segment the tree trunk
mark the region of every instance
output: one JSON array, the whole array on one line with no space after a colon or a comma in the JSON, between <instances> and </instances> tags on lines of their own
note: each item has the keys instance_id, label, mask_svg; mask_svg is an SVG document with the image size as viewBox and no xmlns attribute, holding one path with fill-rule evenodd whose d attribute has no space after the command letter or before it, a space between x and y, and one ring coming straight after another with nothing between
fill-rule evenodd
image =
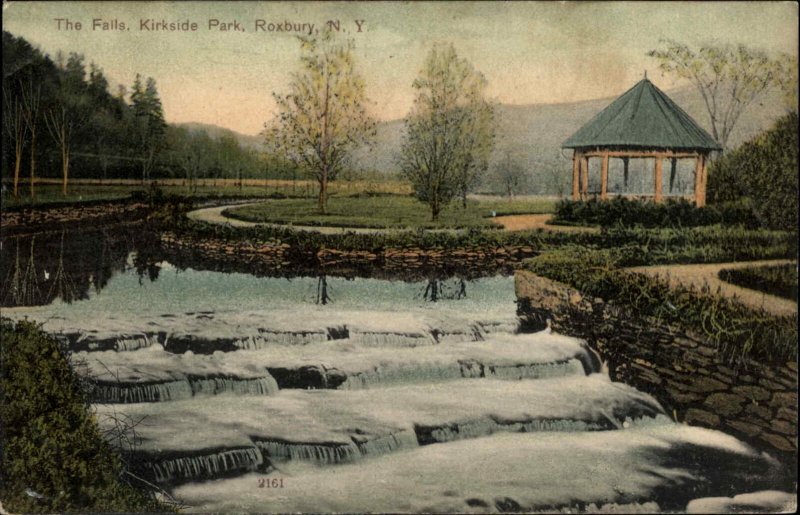
<instances>
[{"instance_id":1,"label":"tree trunk","mask_svg":"<svg viewBox=\"0 0 800 515\"><path fill-rule=\"evenodd\" d=\"M328 183L327 170L322 175L320 182L320 188L318 202L319 209L321 214L326 215L327 199L327 189Z\"/></svg>"},{"instance_id":2,"label":"tree trunk","mask_svg":"<svg viewBox=\"0 0 800 515\"><path fill-rule=\"evenodd\" d=\"M69 154L67 150L62 150L62 173L63 177L62 186L62 194L67 197L68 189L68 183L69 161Z\"/></svg>"},{"instance_id":3,"label":"tree trunk","mask_svg":"<svg viewBox=\"0 0 800 515\"><path fill-rule=\"evenodd\" d=\"M16 199L18 196L18 188L19 178L21 166L22 152L22 148L18 145L15 157L14 179L13 188L13 194Z\"/></svg>"},{"instance_id":4,"label":"tree trunk","mask_svg":"<svg viewBox=\"0 0 800 515\"><path fill-rule=\"evenodd\" d=\"M467 191L465 188L462 192L462 208L465 209L467 208Z\"/></svg>"},{"instance_id":5,"label":"tree trunk","mask_svg":"<svg viewBox=\"0 0 800 515\"><path fill-rule=\"evenodd\" d=\"M30 196L33 200L35 197L35 142L35 132L31 137L31 147L30 172Z\"/></svg>"},{"instance_id":6,"label":"tree trunk","mask_svg":"<svg viewBox=\"0 0 800 515\"><path fill-rule=\"evenodd\" d=\"M438 220L440 210L440 206L438 200L434 200L431 204L432 220L434 222Z\"/></svg>"}]
</instances>

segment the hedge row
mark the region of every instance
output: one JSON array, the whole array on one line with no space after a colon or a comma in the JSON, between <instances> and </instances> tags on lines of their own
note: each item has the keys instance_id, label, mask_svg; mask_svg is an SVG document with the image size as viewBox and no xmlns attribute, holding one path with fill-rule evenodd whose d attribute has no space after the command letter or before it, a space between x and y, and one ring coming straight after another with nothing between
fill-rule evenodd
<instances>
[{"instance_id":1,"label":"hedge row","mask_svg":"<svg viewBox=\"0 0 800 515\"><path fill-rule=\"evenodd\" d=\"M797 255L797 237L793 234L781 231L749 230L742 227L728 227L718 226L666 229L651 229L616 227L596 233L578 232L556 232L540 230L522 231L504 231L473 229L458 231L387 231L373 234L348 232L340 234L326 234L300 231L285 227L266 226L238 227L205 223L178 216L168 226L176 232L195 237L258 243L289 244L297 255L312 255L324 248L348 251L363 251L378 252L391 248L451 249L477 247L495 248L503 246L530 246L537 250L552 249L571 244L600 249L606 248L621 249L624 266L675 263L702 263L757 259L790 258Z\"/></svg>"},{"instance_id":2,"label":"hedge row","mask_svg":"<svg viewBox=\"0 0 800 515\"><path fill-rule=\"evenodd\" d=\"M538 275L570 285L588 296L601 298L613 303L630 307L632 312L644 317L651 317L699 334L716 344L723 358L735 363L745 358L761 359L771 362L783 362L797 359L798 329L795 317L780 317L761 310L754 310L740 303L706 291L681 287L673 288L663 281L648 276L619 269L620 255L616 250L592 251L586 248L574 246L543 254L526 262L526 268Z\"/></svg>"},{"instance_id":3,"label":"hedge row","mask_svg":"<svg viewBox=\"0 0 800 515\"><path fill-rule=\"evenodd\" d=\"M793 300L798 302L798 270L797 265L791 264L754 267L730 269L724 269L719 272L720 279L733 284Z\"/></svg>"},{"instance_id":4,"label":"hedge row","mask_svg":"<svg viewBox=\"0 0 800 515\"><path fill-rule=\"evenodd\" d=\"M561 200L557 205L553 222L557 224L570 225L583 225L607 227L615 226L657 228L662 227L688 227L707 226L719 224L730 225L741 225L748 228L758 228L760 224L751 207L745 202L730 202L712 206L698 207L684 199L669 199L663 203L643 202L622 197L617 197L609 201L602 201L595 199L584 201Z\"/></svg>"}]
</instances>

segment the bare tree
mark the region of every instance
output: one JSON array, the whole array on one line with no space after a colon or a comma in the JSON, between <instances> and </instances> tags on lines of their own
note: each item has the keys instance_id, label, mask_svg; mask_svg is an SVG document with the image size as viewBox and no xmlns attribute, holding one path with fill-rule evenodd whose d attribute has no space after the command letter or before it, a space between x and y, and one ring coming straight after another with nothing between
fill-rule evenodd
<instances>
[{"instance_id":1,"label":"bare tree","mask_svg":"<svg viewBox=\"0 0 800 515\"><path fill-rule=\"evenodd\" d=\"M289 93L285 95L273 94L279 111L273 121L266 126L267 143L290 160L304 167L319 183L318 205L321 213L326 213L328 183L334 180L346 165L351 151L369 142L375 133L375 123L366 111L365 82L356 70L353 54L354 44L352 40L338 42L330 31L325 31L321 37L301 37L301 70L292 76Z\"/></svg>"},{"instance_id":2,"label":"bare tree","mask_svg":"<svg viewBox=\"0 0 800 515\"><path fill-rule=\"evenodd\" d=\"M705 45L695 51L688 46L673 40L662 40L663 48L650 51L648 55L657 59L661 70L689 80L699 91L703 99L709 115L713 137L725 148L731 133L742 113L762 95L765 91L778 84L780 71L779 61L762 51L749 48L743 45L734 46L723 46Z\"/></svg>"},{"instance_id":3,"label":"bare tree","mask_svg":"<svg viewBox=\"0 0 800 515\"><path fill-rule=\"evenodd\" d=\"M44 113L45 124L53 140L59 147L61 155L62 171L62 194L66 196L68 192L68 183L71 145L75 132L88 120L85 112L65 98L62 98L57 106L49 109Z\"/></svg>"},{"instance_id":4,"label":"bare tree","mask_svg":"<svg viewBox=\"0 0 800 515\"><path fill-rule=\"evenodd\" d=\"M36 149L36 139L40 113L41 99L41 85L34 86L31 80L27 86L21 88L22 98L22 111L27 131L30 135L30 194L31 198L35 198L35 169L36 161L35 157Z\"/></svg>"},{"instance_id":5,"label":"bare tree","mask_svg":"<svg viewBox=\"0 0 800 515\"><path fill-rule=\"evenodd\" d=\"M4 90L3 95L5 115L3 119L4 128L8 136L14 145L14 167L13 194L15 198L18 197L18 187L22 156L26 138L27 127L26 126L23 106L19 98L11 98L11 92Z\"/></svg>"},{"instance_id":6,"label":"bare tree","mask_svg":"<svg viewBox=\"0 0 800 515\"><path fill-rule=\"evenodd\" d=\"M517 193L525 184L527 178L525 168L520 164L518 160L512 157L510 152L506 152L504 158L495 165L495 175L498 181L502 185L504 193L512 200L516 191Z\"/></svg>"}]
</instances>

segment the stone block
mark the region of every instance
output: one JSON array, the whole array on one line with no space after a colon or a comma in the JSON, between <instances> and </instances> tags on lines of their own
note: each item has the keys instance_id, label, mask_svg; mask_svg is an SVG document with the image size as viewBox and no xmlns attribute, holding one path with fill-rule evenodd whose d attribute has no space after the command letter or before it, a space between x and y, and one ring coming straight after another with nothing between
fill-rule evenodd
<instances>
[{"instance_id":1,"label":"stone block","mask_svg":"<svg viewBox=\"0 0 800 515\"><path fill-rule=\"evenodd\" d=\"M784 407L782 407L777 410L775 417L777 418L796 422L798 419L798 413L797 409L793 409Z\"/></svg>"},{"instance_id":2,"label":"stone block","mask_svg":"<svg viewBox=\"0 0 800 515\"><path fill-rule=\"evenodd\" d=\"M789 408L796 408L798 404L798 394L795 390L794 392L778 392L774 394L772 399L770 402L770 406L776 408L784 407Z\"/></svg>"},{"instance_id":3,"label":"stone block","mask_svg":"<svg viewBox=\"0 0 800 515\"><path fill-rule=\"evenodd\" d=\"M763 433L760 437L760 439L775 448L787 452L791 452L796 450L796 440L793 441L780 435L769 433Z\"/></svg>"},{"instance_id":4,"label":"stone block","mask_svg":"<svg viewBox=\"0 0 800 515\"><path fill-rule=\"evenodd\" d=\"M749 437L754 437L762 432L762 428L757 425L741 421L735 420L728 420L724 423L728 426L744 434Z\"/></svg>"},{"instance_id":5,"label":"stone block","mask_svg":"<svg viewBox=\"0 0 800 515\"><path fill-rule=\"evenodd\" d=\"M771 420L772 416L772 411L766 407L756 404L750 403L745 406L745 412L756 416L761 418L767 421Z\"/></svg>"},{"instance_id":6,"label":"stone block","mask_svg":"<svg viewBox=\"0 0 800 515\"><path fill-rule=\"evenodd\" d=\"M711 377L699 375L695 375L691 383L687 389L694 392L705 393L725 390L729 389L729 385L717 379Z\"/></svg>"},{"instance_id":7,"label":"stone block","mask_svg":"<svg viewBox=\"0 0 800 515\"><path fill-rule=\"evenodd\" d=\"M705 406L715 413L727 417L735 415L741 412L743 408L743 404L748 400L740 395L729 393L713 393L705 400L704 405Z\"/></svg>"},{"instance_id":8,"label":"stone block","mask_svg":"<svg viewBox=\"0 0 800 515\"><path fill-rule=\"evenodd\" d=\"M698 425L714 427L718 427L720 423L720 418L716 414L706 411L694 408L690 408L686 413L684 420L687 424L694 425Z\"/></svg>"},{"instance_id":9,"label":"stone block","mask_svg":"<svg viewBox=\"0 0 800 515\"><path fill-rule=\"evenodd\" d=\"M797 433L797 427L796 420L794 423L783 420L777 419L771 422L770 427L776 432L788 435L792 435Z\"/></svg>"},{"instance_id":10,"label":"stone block","mask_svg":"<svg viewBox=\"0 0 800 515\"><path fill-rule=\"evenodd\" d=\"M769 399L771 395L769 391L761 387L755 386L733 386L733 391L749 399L757 401L764 401Z\"/></svg>"}]
</instances>

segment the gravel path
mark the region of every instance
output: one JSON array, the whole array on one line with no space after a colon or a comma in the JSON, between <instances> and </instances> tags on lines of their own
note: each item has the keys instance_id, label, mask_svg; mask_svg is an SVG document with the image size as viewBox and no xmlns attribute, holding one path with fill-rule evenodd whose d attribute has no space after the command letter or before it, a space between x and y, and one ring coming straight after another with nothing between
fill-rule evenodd
<instances>
[{"instance_id":1,"label":"gravel path","mask_svg":"<svg viewBox=\"0 0 800 515\"><path fill-rule=\"evenodd\" d=\"M549 225L547 222L552 219L553 214L537 214L533 215L514 215L500 216L493 219L493 223L503 226L504 229L510 231L518 231L536 229L540 229L557 232L592 232L596 233L600 230L595 227L585 227L557 225Z\"/></svg>"},{"instance_id":2,"label":"gravel path","mask_svg":"<svg viewBox=\"0 0 800 515\"><path fill-rule=\"evenodd\" d=\"M679 284L700 288L707 284L713 292L718 292L726 297L735 298L752 308L762 308L771 313L778 315L796 315L798 310L798 304L791 300L734 285L719 279L718 274L720 270L728 268L740 268L763 265L798 264L792 260L763 260L757 261L705 264L659 266L634 267L627 270L644 273L651 276L665 278L673 285Z\"/></svg>"}]
</instances>

